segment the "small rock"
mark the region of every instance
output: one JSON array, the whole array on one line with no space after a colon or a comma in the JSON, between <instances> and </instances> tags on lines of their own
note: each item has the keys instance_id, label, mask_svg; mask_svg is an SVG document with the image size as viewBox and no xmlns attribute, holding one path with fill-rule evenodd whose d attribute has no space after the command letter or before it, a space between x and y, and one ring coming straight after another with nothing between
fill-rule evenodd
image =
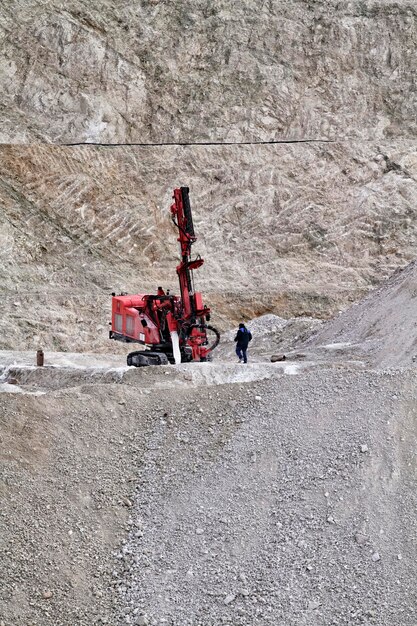
<instances>
[{"instance_id":1,"label":"small rock","mask_svg":"<svg viewBox=\"0 0 417 626\"><path fill-rule=\"evenodd\" d=\"M368 452L368 446L365 444L364 444L360 446L360 449L361 453L365 453Z\"/></svg>"},{"instance_id":2,"label":"small rock","mask_svg":"<svg viewBox=\"0 0 417 626\"><path fill-rule=\"evenodd\" d=\"M402 560L402 555L400 554L397 555L398 560Z\"/></svg>"},{"instance_id":3,"label":"small rock","mask_svg":"<svg viewBox=\"0 0 417 626\"><path fill-rule=\"evenodd\" d=\"M379 561L381 557L380 556L378 552L374 552L372 555L372 560L375 562Z\"/></svg>"},{"instance_id":4,"label":"small rock","mask_svg":"<svg viewBox=\"0 0 417 626\"><path fill-rule=\"evenodd\" d=\"M225 597L224 602L224 604L228 605L229 604L235 600L236 596L235 594L229 594Z\"/></svg>"},{"instance_id":5,"label":"small rock","mask_svg":"<svg viewBox=\"0 0 417 626\"><path fill-rule=\"evenodd\" d=\"M130 499L126 497L122 497L122 501L125 506L131 508L133 504L131 500Z\"/></svg>"},{"instance_id":6,"label":"small rock","mask_svg":"<svg viewBox=\"0 0 417 626\"><path fill-rule=\"evenodd\" d=\"M335 524L335 520L334 520L333 516L329 516L327 519L327 522L331 524Z\"/></svg>"},{"instance_id":7,"label":"small rock","mask_svg":"<svg viewBox=\"0 0 417 626\"><path fill-rule=\"evenodd\" d=\"M204 533L204 529L201 528L197 528L196 530L196 534L198 535L202 535Z\"/></svg>"},{"instance_id":8,"label":"small rock","mask_svg":"<svg viewBox=\"0 0 417 626\"><path fill-rule=\"evenodd\" d=\"M43 598L45 599L49 599L51 598L53 594L51 590L45 590L43 593Z\"/></svg>"},{"instance_id":9,"label":"small rock","mask_svg":"<svg viewBox=\"0 0 417 626\"><path fill-rule=\"evenodd\" d=\"M136 621L137 626L148 626L149 622L148 617L145 615L139 615Z\"/></svg>"},{"instance_id":10,"label":"small rock","mask_svg":"<svg viewBox=\"0 0 417 626\"><path fill-rule=\"evenodd\" d=\"M262 400L261 396L257 395L255 396L255 400L260 401Z\"/></svg>"},{"instance_id":11,"label":"small rock","mask_svg":"<svg viewBox=\"0 0 417 626\"><path fill-rule=\"evenodd\" d=\"M285 354L278 354L276 355L272 355L270 359L271 362L275 362L284 361L286 360L286 358Z\"/></svg>"},{"instance_id":12,"label":"small rock","mask_svg":"<svg viewBox=\"0 0 417 626\"><path fill-rule=\"evenodd\" d=\"M355 536L355 541L361 546L365 544L367 540L367 537L364 535L360 533L356 533Z\"/></svg>"},{"instance_id":13,"label":"small rock","mask_svg":"<svg viewBox=\"0 0 417 626\"><path fill-rule=\"evenodd\" d=\"M308 606L308 610L315 610L319 608L320 604L321 603L317 600L311 600L313 601L309 601Z\"/></svg>"}]
</instances>

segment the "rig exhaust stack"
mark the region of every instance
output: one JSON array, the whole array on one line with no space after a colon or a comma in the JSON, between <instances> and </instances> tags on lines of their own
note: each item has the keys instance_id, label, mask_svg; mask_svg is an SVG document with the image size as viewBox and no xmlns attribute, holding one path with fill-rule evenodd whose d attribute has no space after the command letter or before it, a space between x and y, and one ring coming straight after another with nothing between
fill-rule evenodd
<instances>
[{"instance_id":1,"label":"rig exhaust stack","mask_svg":"<svg viewBox=\"0 0 417 626\"><path fill-rule=\"evenodd\" d=\"M181 296L171 295L159 287L156 295L141 294L133 295L112 295L112 317L110 338L128 343L133 342L145 345L147 349L130 353L127 358L127 365L140 366L209 360L212 352L219 343L220 335L218 331L207 323L210 319L210 309L204 305L201 293L194 290L193 270L198 269L205 262L199 256L191 260L191 248L197 239L194 232L188 187L182 187L174 190L171 212L173 222L178 229L181 254L181 262L176 268L180 285ZM209 333L213 335L213 341L209 343Z\"/></svg>"}]
</instances>

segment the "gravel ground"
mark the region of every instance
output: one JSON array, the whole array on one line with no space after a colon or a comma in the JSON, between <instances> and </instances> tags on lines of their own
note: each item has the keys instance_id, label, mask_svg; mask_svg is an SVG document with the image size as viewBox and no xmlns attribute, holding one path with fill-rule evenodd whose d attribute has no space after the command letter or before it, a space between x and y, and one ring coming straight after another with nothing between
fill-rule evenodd
<instances>
[{"instance_id":1,"label":"gravel ground","mask_svg":"<svg viewBox=\"0 0 417 626\"><path fill-rule=\"evenodd\" d=\"M1 445L0 458L1 475L0 488L2 504L0 518L0 622L6 626L60 626L96 624L112 615L111 580L112 562L111 553L128 531L128 514L139 464L144 451L143 423L148 412L141 397L128 387L110 385L105 387L91 386L55 392L40 396L1 393L0 424Z\"/></svg>"},{"instance_id":2,"label":"gravel ground","mask_svg":"<svg viewBox=\"0 0 417 626\"><path fill-rule=\"evenodd\" d=\"M0 621L6 626L51 626L117 624L189 626L340 625L415 626L416 529L416 369L377 372L322 368L269 379L190 387L173 379L170 388L161 388L161 368L147 368L145 377L127 383L89 384L41 395L3 394L0 416L2 484ZM217 384L223 365L210 366Z\"/></svg>"},{"instance_id":3,"label":"gravel ground","mask_svg":"<svg viewBox=\"0 0 417 626\"><path fill-rule=\"evenodd\" d=\"M277 380L188 393L183 399L164 398L148 439L132 515L133 529L119 556L124 562L124 574L118 581L120 592L120 623L193 626L267 624L297 625L364 624L415 626L416 525L415 512L417 497L415 488L416 458L416 372L335 373L330 371Z\"/></svg>"}]
</instances>

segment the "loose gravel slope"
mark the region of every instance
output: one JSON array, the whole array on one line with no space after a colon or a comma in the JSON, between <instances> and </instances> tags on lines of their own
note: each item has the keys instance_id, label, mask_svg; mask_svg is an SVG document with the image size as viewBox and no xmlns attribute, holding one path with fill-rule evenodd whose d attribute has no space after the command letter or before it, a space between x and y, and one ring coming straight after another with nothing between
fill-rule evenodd
<instances>
[{"instance_id":1,"label":"loose gravel slope","mask_svg":"<svg viewBox=\"0 0 417 626\"><path fill-rule=\"evenodd\" d=\"M361 371L339 367L303 370L297 375L277 375L271 380L159 389L160 371L126 384L89 385L50 392L42 396L3 393L0 413L2 483L0 576L2 580L0 620L7 626L43 626L140 624L182 626L350 625L415 626L417 557L416 534L417 370Z\"/></svg>"},{"instance_id":2,"label":"loose gravel slope","mask_svg":"<svg viewBox=\"0 0 417 626\"><path fill-rule=\"evenodd\" d=\"M234 385L188 393L180 400L167 396L154 422L143 461L132 518L133 530L120 555L124 563L124 573L120 580L122 623L172 624L176 626L247 625L321 625L364 624L415 626L416 518L416 375L413 371L377 373L335 372L329 371L242 386Z\"/></svg>"},{"instance_id":3,"label":"loose gravel slope","mask_svg":"<svg viewBox=\"0 0 417 626\"><path fill-rule=\"evenodd\" d=\"M371 365L379 368L388 367L408 366L417 361L417 261L413 261L403 269L398 270L376 290L352 306L340 315L326 323L318 330L317 334L308 339L302 347L313 352L319 348L336 348L340 346L345 359L351 354L358 354Z\"/></svg>"}]
</instances>

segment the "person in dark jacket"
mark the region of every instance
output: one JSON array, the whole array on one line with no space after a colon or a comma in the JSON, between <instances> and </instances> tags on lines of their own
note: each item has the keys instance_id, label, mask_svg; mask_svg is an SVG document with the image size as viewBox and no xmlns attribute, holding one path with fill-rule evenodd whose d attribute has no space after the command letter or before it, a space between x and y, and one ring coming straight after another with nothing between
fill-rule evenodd
<instances>
[{"instance_id":1,"label":"person in dark jacket","mask_svg":"<svg viewBox=\"0 0 417 626\"><path fill-rule=\"evenodd\" d=\"M240 323L236 336L234 340L236 343L236 353L239 359L239 362L247 363L247 353L248 345L252 338L250 331L245 327L244 323Z\"/></svg>"}]
</instances>

